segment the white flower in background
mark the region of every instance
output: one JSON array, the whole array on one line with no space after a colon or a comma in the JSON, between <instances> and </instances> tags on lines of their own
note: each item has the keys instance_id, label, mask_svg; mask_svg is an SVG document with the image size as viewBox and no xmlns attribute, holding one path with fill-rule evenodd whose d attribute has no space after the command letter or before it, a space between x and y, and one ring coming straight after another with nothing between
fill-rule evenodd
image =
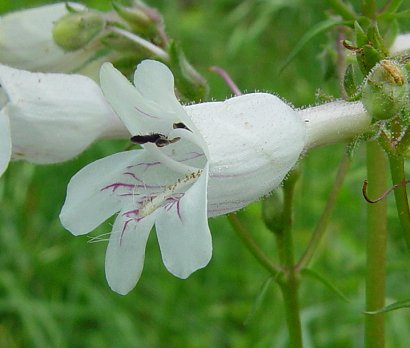
<instances>
[{"instance_id":1,"label":"white flower in background","mask_svg":"<svg viewBox=\"0 0 410 348\"><path fill-rule=\"evenodd\" d=\"M68 160L76 156L94 141L99 138L124 136L126 130L105 99L98 85L92 80L84 76L78 75L55 74L33 73L0 65L0 176L5 171L10 159L22 159L35 163L43 164L60 162Z\"/></svg>"},{"instance_id":2,"label":"white flower in background","mask_svg":"<svg viewBox=\"0 0 410 348\"><path fill-rule=\"evenodd\" d=\"M95 53L95 49L92 47L81 49L71 52L66 52L54 42L52 33L54 24L56 21L68 13L66 3L59 3L15 12L0 17L0 63L17 68L33 71L52 72L72 72L84 68L86 64ZM77 10L82 10L86 8L82 5L70 2L68 5Z\"/></svg>"},{"instance_id":3,"label":"white flower in background","mask_svg":"<svg viewBox=\"0 0 410 348\"><path fill-rule=\"evenodd\" d=\"M150 230L155 226L162 257L166 268L177 277L186 278L194 271L208 265L212 252L211 237L206 218L237 210L268 193L279 184L298 159L305 143L305 124L293 109L274 95L261 93L250 94L232 98L222 102L211 102L182 107L175 96L173 75L163 63L147 60L139 65L134 76L135 87L108 63L102 66L100 78L104 94L128 129L133 141L142 144L143 149L118 153L92 163L84 168L71 179L67 191L67 197L60 216L63 225L75 235L81 235L90 232L114 213L119 212L113 227L106 255L106 277L111 288L121 294L126 294L134 287L142 271L146 244Z\"/></svg>"},{"instance_id":4,"label":"white flower in background","mask_svg":"<svg viewBox=\"0 0 410 348\"><path fill-rule=\"evenodd\" d=\"M403 53L406 51L410 50L410 33L404 33L406 34L402 34L398 35L390 48L390 53L393 54Z\"/></svg>"}]
</instances>

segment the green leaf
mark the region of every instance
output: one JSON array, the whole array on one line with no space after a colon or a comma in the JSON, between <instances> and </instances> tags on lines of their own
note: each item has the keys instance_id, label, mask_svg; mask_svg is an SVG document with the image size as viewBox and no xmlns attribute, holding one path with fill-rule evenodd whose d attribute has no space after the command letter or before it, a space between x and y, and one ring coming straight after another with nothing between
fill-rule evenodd
<instances>
[{"instance_id":1,"label":"green leaf","mask_svg":"<svg viewBox=\"0 0 410 348\"><path fill-rule=\"evenodd\" d=\"M388 54L388 51L385 46L383 38L380 33L379 30L377 23L376 23L369 28L368 32L368 36L372 43L372 46L385 56L389 55Z\"/></svg>"},{"instance_id":2,"label":"green leaf","mask_svg":"<svg viewBox=\"0 0 410 348\"><path fill-rule=\"evenodd\" d=\"M354 73L352 64L349 64L346 69L344 76L343 84L344 86L345 91L349 98L356 94L357 90L357 87L354 80Z\"/></svg>"},{"instance_id":3,"label":"green leaf","mask_svg":"<svg viewBox=\"0 0 410 348\"><path fill-rule=\"evenodd\" d=\"M410 10L404 10L406 11L398 12L395 17L396 18L401 18L399 19L406 18L410 17Z\"/></svg>"},{"instance_id":4,"label":"green leaf","mask_svg":"<svg viewBox=\"0 0 410 348\"><path fill-rule=\"evenodd\" d=\"M332 284L330 280L327 279L323 276L317 272L311 269L309 269L305 268L301 270L301 274L303 275L311 278L317 280L324 285L333 292L339 297L346 302L350 302L350 300L344 295L342 291Z\"/></svg>"},{"instance_id":5,"label":"green leaf","mask_svg":"<svg viewBox=\"0 0 410 348\"><path fill-rule=\"evenodd\" d=\"M369 45L365 45L361 50L356 53L357 59L358 64L361 70L364 75L368 75L369 73L372 69L383 57L383 56L378 50L373 47Z\"/></svg>"},{"instance_id":6,"label":"green leaf","mask_svg":"<svg viewBox=\"0 0 410 348\"><path fill-rule=\"evenodd\" d=\"M368 43L369 40L368 39L367 35L361 25L356 21L354 23L355 35L356 41L356 45L359 47L361 47Z\"/></svg>"},{"instance_id":7,"label":"green leaf","mask_svg":"<svg viewBox=\"0 0 410 348\"><path fill-rule=\"evenodd\" d=\"M389 21L397 19L403 19L410 17L410 10L404 10L404 11L393 13L384 13L379 16L379 20Z\"/></svg>"},{"instance_id":8,"label":"green leaf","mask_svg":"<svg viewBox=\"0 0 410 348\"><path fill-rule=\"evenodd\" d=\"M349 22L333 19L327 19L313 26L311 29L306 32L295 46L279 69L279 72L282 72L296 56L306 44L316 36L321 33L326 31L331 28L338 25L348 24Z\"/></svg>"},{"instance_id":9,"label":"green leaf","mask_svg":"<svg viewBox=\"0 0 410 348\"><path fill-rule=\"evenodd\" d=\"M372 315L389 312L392 311L405 308L410 308L410 299L406 299L406 300L399 301L389 305L385 307L375 311L368 311L364 312L365 314Z\"/></svg>"},{"instance_id":10,"label":"green leaf","mask_svg":"<svg viewBox=\"0 0 410 348\"><path fill-rule=\"evenodd\" d=\"M384 8L383 14L388 13L386 14L391 14L396 12L402 4L403 0L392 0L387 6L386 4L385 10Z\"/></svg>"},{"instance_id":11,"label":"green leaf","mask_svg":"<svg viewBox=\"0 0 410 348\"><path fill-rule=\"evenodd\" d=\"M257 296L249 313L244 321L243 325L248 325L249 323L255 315L256 311L259 309L265 298L268 290L272 282L277 277L272 277L267 278L262 285L260 290Z\"/></svg>"}]
</instances>

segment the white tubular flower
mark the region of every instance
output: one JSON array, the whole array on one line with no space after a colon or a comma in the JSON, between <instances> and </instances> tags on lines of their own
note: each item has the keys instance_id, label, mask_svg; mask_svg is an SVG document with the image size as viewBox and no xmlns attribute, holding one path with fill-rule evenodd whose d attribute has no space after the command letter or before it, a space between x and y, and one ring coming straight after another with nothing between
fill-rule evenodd
<instances>
[{"instance_id":1,"label":"white tubular flower","mask_svg":"<svg viewBox=\"0 0 410 348\"><path fill-rule=\"evenodd\" d=\"M138 66L134 79L135 87L110 64L102 65L100 79L104 94L128 129L134 142L142 144L143 149L119 153L94 162L84 168L73 177L68 186L67 197L60 216L63 225L75 235L87 234L114 213L119 212L113 227L106 255L106 277L111 288L121 294L126 294L134 287L140 276L143 267L145 247L149 233L154 223L164 264L171 273L180 278L187 278L192 272L207 265L212 255L211 237L206 218L237 210L268 193L279 184L298 159L305 144L305 124L293 109L274 95L262 93L250 94L232 98L222 102L212 102L182 107L174 95L174 79L169 69L161 63L148 60Z\"/></svg>"},{"instance_id":2,"label":"white tubular flower","mask_svg":"<svg viewBox=\"0 0 410 348\"><path fill-rule=\"evenodd\" d=\"M66 52L54 43L52 34L53 26L56 21L68 13L65 3L59 3L15 12L0 17L0 63L18 68L32 71L53 72L69 72L76 71L84 66L87 61L95 54L94 49L80 49L73 52ZM79 4L73 3L69 3L70 7L80 10L86 8Z\"/></svg>"},{"instance_id":3,"label":"white tubular flower","mask_svg":"<svg viewBox=\"0 0 410 348\"><path fill-rule=\"evenodd\" d=\"M406 34L401 34L397 36L390 49L390 53L394 55L396 54L403 53L406 51L410 51L410 33L404 33Z\"/></svg>"},{"instance_id":4,"label":"white tubular flower","mask_svg":"<svg viewBox=\"0 0 410 348\"><path fill-rule=\"evenodd\" d=\"M98 85L92 80L84 76L76 75L33 73L0 65L0 175L4 172L10 159L22 159L35 163L44 164L61 162L71 159L80 153L96 139L108 137L116 137L126 134L125 128L104 98Z\"/></svg>"}]
</instances>

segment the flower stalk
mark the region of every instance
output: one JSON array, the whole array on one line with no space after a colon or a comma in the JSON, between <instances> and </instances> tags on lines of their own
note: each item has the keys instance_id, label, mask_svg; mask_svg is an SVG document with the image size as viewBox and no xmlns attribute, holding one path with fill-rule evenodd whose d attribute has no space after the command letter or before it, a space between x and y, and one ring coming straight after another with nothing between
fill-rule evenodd
<instances>
[{"instance_id":1,"label":"flower stalk","mask_svg":"<svg viewBox=\"0 0 410 348\"><path fill-rule=\"evenodd\" d=\"M251 252L256 259L272 276L274 278L281 272L280 268L272 262L262 249L259 246L253 238L251 234L242 223L237 215L233 213L228 214L228 219L235 232L236 232L250 252Z\"/></svg>"},{"instance_id":2,"label":"flower stalk","mask_svg":"<svg viewBox=\"0 0 410 348\"><path fill-rule=\"evenodd\" d=\"M394 190L395 199L398 215L402 229L403 236L410 251L410 213L408 199L407 194L406 185L396 185L403 182L406 180L404 168L404 160L402 156L398 155L390 154L389 159L390 168L393 184L398 186Z\"/></svg>"},{"instance_id":3,"label":"flower stalk","mask_svg":"<svg viewBox=\"0 0 410 348\"><path fill-rule=\"evenodd\" d=\"M333 209L335 205L337 196L343 183L345 177L349 168L350 162L348 155L349 154L345 154L340 163L333 186L328 197L326 205L324 209L307 248L297 264L296 269L299 272L305 267L309 264L322 239L325 234Z\"/></svg>"},{"instance_id":4,"label":"flower stalk","mask_svg":"<svg viewBox=\"0 0 410 348\"><path fill-rule=\"evenodd\" d=\"M219 75L230 89L235 96L243 95L241 91L236 84L232 79L228 73L223 69L217 66L211 66L209 69L210 71L215 73Z\"/></svg>"},{"instance_id":5,"label":"flower stalk","mask_svg":"<svg viewBox=\"0 0 410 348\"><path fill-rule=\"evenodd\" d=\"M278 249L278 254L281 265L284 269L283 277L279 277L278 282L281 289L284 301L289 337L289 347L295 348L299 348L303 347L300 311L299 300L298 296L299 284L298 274L295 267L294 256L294 249L292 233L292 221L293 199L294 190L296 181L295 177L291 175L284 183L283 221L283 228L275 233Z\"/></svg>"},{"instance_id":6,"label":"flower stalk","mask_svg":"<svg viewBox=\"0 0 410 348\"><path fill-rule=\"evenodd\" d=\"M386 200L382 200L374 204L367 205L367 260L366 283L366 311L374 311L384 307L385 300L386 256L387 232L387 204ZM381 194L386 190L387 174L387 162L384 152L377 142L369 142L367 145L367 169L369 185L369 194L372 196L377 196ZM365 316L365 348L383 348L385 339L384 336L384 313Z\"/></svg>"},{"instance_id":7,"label":"flower stalk","mask_svg":"<svg viewBox=\"0 0 410 348\"><path fill-rule=\"evenodd\" d=\"M169 56L168 53L161 48L155 45L136 34L132 33L129 31L113 26L111 26L110 29L111 31L124 37L135 43L140 46L149 51L155 56L162 60L167 61L169 60Z\"/></svg>"}]
</instances>

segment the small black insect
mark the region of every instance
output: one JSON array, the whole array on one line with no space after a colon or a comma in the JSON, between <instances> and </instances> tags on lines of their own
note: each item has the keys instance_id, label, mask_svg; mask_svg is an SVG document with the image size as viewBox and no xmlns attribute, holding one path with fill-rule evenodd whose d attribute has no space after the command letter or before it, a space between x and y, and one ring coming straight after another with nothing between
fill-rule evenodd
<instances>
[{"instance_id":1,"label":"small black insect","mask_svg":"<svg viewBox=\"0 0 410 348\"><path fill-rule=\"evenodd\" d=\"M163 147L170 144L177 142L180 138L181 137L176 137L172 139L170 139L166 136L162 134L158 133L149 133L151 134L143 135L135 135L130 138L130 141L136 144L154 143L157 147ZM177 122L173 124L173 129L185 129L190 131L190 130L184 123L180 122Z\"/></svg>"},{"instance_id":2,"label":"small black insect","mask_svg":"<svg viewBox=\"0 0 410 348\"><path fill-rule=\"evenodd\" d=\"M130 141L136 144L154 143L157 147L162 147L172 143L174 143L181 139L178 137L171 139L167 138L165 135L158 133L150 133L152 134L144 135L135 135L130 138Z\"/></svg>"},{"instance_id":3,"label":"small black insect","mask_svg":"<svg viewBox=\"0 0 410 348\"><path fill-rule=\"evenodd\" d=\"M181 122L178 122L173 124L173 129L185 129L189 130L189 129L185 124Z\"/></svg>"}]
</instances>

